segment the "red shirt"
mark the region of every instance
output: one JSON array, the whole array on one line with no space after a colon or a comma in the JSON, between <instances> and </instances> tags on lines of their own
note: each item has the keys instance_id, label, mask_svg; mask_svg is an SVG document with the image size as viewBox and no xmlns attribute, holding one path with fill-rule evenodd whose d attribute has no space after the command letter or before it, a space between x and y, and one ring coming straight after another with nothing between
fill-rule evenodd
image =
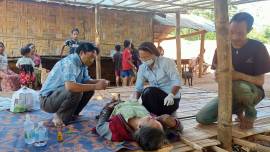
<instances>
[{"instance_id":1,"label":"red shirt","mask_svg":"<svg viewBox=\"0 0 270 152\"><path fill-rule=\"evenodd\" d=\"M129 49L127 48L125 48L122 54L122 70L131 70L132 69L132 65L127 61L131 61L132 57L132 55Z\"/></svg>"}]
</instances>

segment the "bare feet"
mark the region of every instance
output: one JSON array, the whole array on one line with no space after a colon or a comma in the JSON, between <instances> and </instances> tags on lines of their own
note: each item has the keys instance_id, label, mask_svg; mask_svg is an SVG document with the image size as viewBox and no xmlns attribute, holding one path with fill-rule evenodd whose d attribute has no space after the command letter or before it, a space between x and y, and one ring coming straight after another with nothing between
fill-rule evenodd
<instances>
[{"instance_id":1,"label":"bare feet","mask_svg":"<svg viewBox=\"0 0 270 152\"><path fill-rule=\"evenodd\" d=\"M252 120L244 117L240 119L240 128L243 129L249 129L253 128L254 124L254 120Z\"/></svg>"},{"instance_id":2,"label":"bare feet","mask_svg":"<svg viewBox=\"0 0 270 152\"><path fill-rule=\"evenodd\" d=\"M52 122L54 123L55 127L64 127L65 126L63 122L59 116L55 113L53 116L53 118Z\"/></svg>"}]
</instances>

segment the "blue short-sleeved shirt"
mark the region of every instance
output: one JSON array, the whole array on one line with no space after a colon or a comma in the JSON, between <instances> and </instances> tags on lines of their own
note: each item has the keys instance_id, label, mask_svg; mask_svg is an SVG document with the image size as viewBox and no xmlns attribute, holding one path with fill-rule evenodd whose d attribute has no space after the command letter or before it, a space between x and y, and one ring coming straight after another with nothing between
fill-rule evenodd
<instances>
[{"instance_id":1,"label":"blue short-sleeved shirt","mask_svg":"<svg viewBox=\"0 0 270 152\"><path fill-rule=\"evenodd\" d=\"M50 72L46 80L41 89L40 94L42 96L47 96L57 89L57 88L64 87L65 83L65 82L69 81L79 83L84 83L89 80L91 80L91 79L88 73L88 67L82 63L80 58L78 54L74 53L64 58L56 63L53 68Z\"/></svg>"},{"instance_id":2,"label":"blue short-sleeved shirt","mask_svg":"<svg viewBox=\"0 0 270 152\"><path fill-rule=\"evenodd\" d=\"M137 79L135 88L137 92L142 92L144 88L144 83L147 79L148 81L150 86L159 88L168 94L171 93L173 86L181 86L181 82L178 70L174 61L168 58L159 56L155 60L155 62L153 68L151 69L146 65L144 64L140 65L139 70L137 75ZM178 92L175 97L176 98L180 98L180 92Z\"/></svg>"}]
</instances>

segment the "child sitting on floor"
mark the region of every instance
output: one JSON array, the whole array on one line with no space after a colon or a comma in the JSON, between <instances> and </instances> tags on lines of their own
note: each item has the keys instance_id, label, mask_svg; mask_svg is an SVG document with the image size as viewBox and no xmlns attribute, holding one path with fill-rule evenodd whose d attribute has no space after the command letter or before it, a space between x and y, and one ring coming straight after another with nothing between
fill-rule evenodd
<instances>
[{"instance_id":1,"label":"child sitting on floor","mask_svg":"<svg viewBox=\"0 0 270 152\"><path fill-rule=\"evenodd\" d=\"M31 56L31 49L28 47L25 47L21 48L21 53L22 57L18 59L17 63L16 64L16 68L17 66L20 70L20 81L21 85L23 85L32 88L35 81L35 77L34 70L35 64L32 59Z\"/></svg>"},{"instance_id":2,"label":"child sitting on floor","mask_svg":"<svg viewBox=\"0 0 270 152\"><path fill-rule=\"evenodd\" d=\"M100 113L98 122L96 128L97 133L101 136L109 140L114 141L131 141L135 140L142 148L144 150L156 150L162 147L166 140L166 136L170 140L179 140L182 132L183 128L179 120L169 115L162 115L158 117L152 116L142 105L137 102L131 101L123 102L117 101L119 102L112 102L106 105Z\"/></svg>"}]
</instances>

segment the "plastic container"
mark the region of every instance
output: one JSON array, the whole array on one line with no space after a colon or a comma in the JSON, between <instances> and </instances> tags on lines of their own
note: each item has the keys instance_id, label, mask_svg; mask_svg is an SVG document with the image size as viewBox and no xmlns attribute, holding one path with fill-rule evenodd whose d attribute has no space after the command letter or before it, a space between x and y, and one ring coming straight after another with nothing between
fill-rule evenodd
<instances>
[{"instance_id":1,"label":"plastic container","mask_svg":"<svg viewBox=\"0 0 270 152\"><path fill-rule=\"evenodd\" d=\"M24 139L26 144L33 144L34 142L34 123L32 122L29 114L26 114L26 119L24 123Z\"/></svg>"}]
</instances>

